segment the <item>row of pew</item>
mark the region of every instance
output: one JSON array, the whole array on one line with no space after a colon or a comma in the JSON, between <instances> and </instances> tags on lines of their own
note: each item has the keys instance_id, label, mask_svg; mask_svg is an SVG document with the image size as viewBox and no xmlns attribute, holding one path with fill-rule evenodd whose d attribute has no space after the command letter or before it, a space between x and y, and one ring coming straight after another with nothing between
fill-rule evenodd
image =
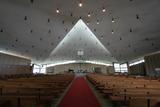
<instances>
[{"instance_id":1,"label":"row of pew","mask_svg":"<svg viewBox=\"0 0 160 107\"><path fill-rule=\"evenodd\" d=\"M0 80L15 79L14 78L18 79L16 78L20 78L24 77L25 78L29 77L33 76L31 77L35 76L38 77L36 76L40 76L44 74L38 74L26 73L27 74L24 73L22 74L6 74L2 75L1 73L0 78Z\"/></svg>"},{"instance_id":2,"label":"row of pew","mask_svg":"<svg viewBox=\"0 0 160 107\"><path fill-rule=\"evenodd\" d=\"M156 79L152 79L140 77L118 76L111 76L99 74L90 74L88 75L87 76L88 80L93 83L98 90L106 96L112 101L115 107L154 107L160 107L160 80Z\"/></svg>"},{"instance_id":3,"label":"row of pew","mask_svg":"<svg viewBox=\"0 0 160 107\"><path fill-rule=\"evenodd\" d=\"M1 73L0 78L0 80L15 79L13 78L17 79L20 78L24 78L37 77L51 75L49 74L44 74L46 75L39 73L35 74L31 73L22 73L24 74L20 73L22 74L6 74L2 75Z\"/></svg>"},{"instance_id":4,"label":"row of pew","mask_svg":"<svg viewBox=\"0 0 160 107\"><path fill-rule=\"evenodd\" d=\"M74 78L74 75L72 74L58 74L56 75L41 75L33 76L33 75L25 77L12 78L4 79L0 80L0 107L51 107L54 101L54 99L57 99L66 89Z\"/></svg>"}]
</instances>

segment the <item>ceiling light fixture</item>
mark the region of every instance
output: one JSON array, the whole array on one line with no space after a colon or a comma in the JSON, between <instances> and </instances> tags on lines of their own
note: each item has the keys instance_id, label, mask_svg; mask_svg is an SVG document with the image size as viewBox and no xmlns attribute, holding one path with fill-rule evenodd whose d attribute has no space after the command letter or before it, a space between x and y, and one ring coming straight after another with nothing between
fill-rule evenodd
<instances>
[{"instance_id":1,"label":"ceiling light fixture","mask_svg":"<svg viewBox=\"0 0 160 107\"><path fill-rule=\"evenodd\" d=\"M102 12L106 12L106 10L103 6Z\"/></svg>"},{"instance_id":2,"label":"ceiling light fixture","mask_svg":"<svg viewBox=\"0 0 160 107\"><path fill-rule=\"evenodd\" d=\"M78 5L80 7L84 6L83 5L81 1L80 1Z\"/></svg>"},{"instance_id":3,"label":"ceiling light fixture","mask_svg":"<svg viewBox=\"0 0 160 107\"><path fill-rule=\"evenodd\" d=\"M101 39L103 39L103 36L101 36Z\"/></svg>"},{"instance_id":4,"label":"ceiling light fixture","mask_svg":"<svg viewBox=\"0 0 160 107\"><path fill-rule=\"evenodd\" d=\"M91 17L90 11L88 14L88 17Z\"/></svg>"},{"instance_id":5,"label":"ceiling light fixture","mask_svg":"<svg viewBox=\"0 0 160 107\"><path fill-rule=\"evenodd\" d=\"M112 23L116 22L115 21L113 17L112 19Z\"/></svg>"},{"instance_id":6,"label":"ceiling light fixture","mask_svg":"<svg viewBox=\"0 0 160 107\"><path fill-rule=\"evenodd\" d=\"M114 33L113 29L111 33L114 34Z\"/></svg>"},{"instance_id":7,"label":"ceiling light fixture","mask_svg":"<svg viewBox=\"0 0 160 107\"><path fill-rule=\"evenodd\" d=\"M88 20L87 25L89 25L89 21Z\"/></svg>"},{"instance_id":8,"label":"ceiling light fixture","mask_svg":"<svg viewBox=\"0 0 160 107\"><path fill-rule=\"evenodd\" d=\"M56 12L56 13L60 13L60 11L57 7Z\"/></svg>"},{"instance_id":9,"label":"ceiling light fixture","mask_svg":"<svg viewBox=\"0 0 160 107\"><path fill-rule=\"evenodd\" d=\"M99 24L99 20L97 20L97 24Z\"/></svg>"}]
</instances>

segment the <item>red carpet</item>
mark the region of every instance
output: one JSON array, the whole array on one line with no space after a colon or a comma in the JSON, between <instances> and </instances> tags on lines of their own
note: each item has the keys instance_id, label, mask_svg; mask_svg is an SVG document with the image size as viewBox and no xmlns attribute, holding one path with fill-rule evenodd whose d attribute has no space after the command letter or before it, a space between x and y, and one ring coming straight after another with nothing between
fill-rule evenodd
<instances>
[{"instance_id":1,"label":"red carpet","mask_svg":"<svg viewBox=\"0 0 160 107\"><path fill-rule=\"evenodd\" d=\"M101 107L101 106L97 99L90 88L87 82L84 78L85 77L77 77L73 82L70 88L60 103L58 107Z\"/></svg>"}]
</instances>

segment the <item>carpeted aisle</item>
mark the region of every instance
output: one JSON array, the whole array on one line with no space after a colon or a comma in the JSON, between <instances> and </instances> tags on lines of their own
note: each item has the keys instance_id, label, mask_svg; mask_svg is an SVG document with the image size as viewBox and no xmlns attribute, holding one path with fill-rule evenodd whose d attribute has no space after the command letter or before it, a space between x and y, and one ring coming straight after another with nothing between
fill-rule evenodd
<instances>
[{"instance_id":1,"label":"carpeted aisle","mask_svg":"<svg viewBox=\"0 0 160 107\"><path fill-rule=\"evenodd\" d=\"M101 107L101 106L97 99L93 93L84 77L77 77L73 82L70 88L60 103L58 107Z\"/></svg>"}]
</instances>

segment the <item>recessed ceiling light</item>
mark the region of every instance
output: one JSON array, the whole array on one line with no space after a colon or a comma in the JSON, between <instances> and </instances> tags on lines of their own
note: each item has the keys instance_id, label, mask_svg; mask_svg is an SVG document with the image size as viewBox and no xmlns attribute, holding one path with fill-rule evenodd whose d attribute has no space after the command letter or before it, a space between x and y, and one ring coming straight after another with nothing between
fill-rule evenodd
<instances>
[{"instance_id":1,"label":"recessed ceiling light","mask_svg":"<svg viewBox=\"0 0 160 107\"><path fill-rule=\"evenodd\" d=\"M60 13L59 9L57 7L56 12L56 13Z\"/></svg>"},{"instance_id":2,"label":"recessed ceiling light","mask_svg":"<svg viewBox=\"0 0 160 107\"><path fill-rule=\"evenodd\" d=\"M102 12L106 12L106 10L103 6Z\"/></svg>"},{"instance_id":3,"label":"recessed ceiling light","mask_svg":"<svg viewBox=\"0 0 160 107\"><path fill-rule=\"evenodd\" d=\"M88 14L88 17L91 17L90 11Z\"/></svg>"},{"instance_id":4,"label":"recessed ceiling light","mask_svg":"<svg viewBox=\"0 0 160 107\"><path fill-rule=\"evenodd\" d=\"M113 17L112 19L112 23L116 22L115 21Z\"/></svg>"},{"instance_id":5,"label":"recessed ceiling light","mask_svg":"<svg viewBox=\"0 0 160 107\"><path fill-rule=\"evenodd\" d=\"M83 6L82 2L79 2L78 6L81 7Z\"/></svg>"}]
</instances>

